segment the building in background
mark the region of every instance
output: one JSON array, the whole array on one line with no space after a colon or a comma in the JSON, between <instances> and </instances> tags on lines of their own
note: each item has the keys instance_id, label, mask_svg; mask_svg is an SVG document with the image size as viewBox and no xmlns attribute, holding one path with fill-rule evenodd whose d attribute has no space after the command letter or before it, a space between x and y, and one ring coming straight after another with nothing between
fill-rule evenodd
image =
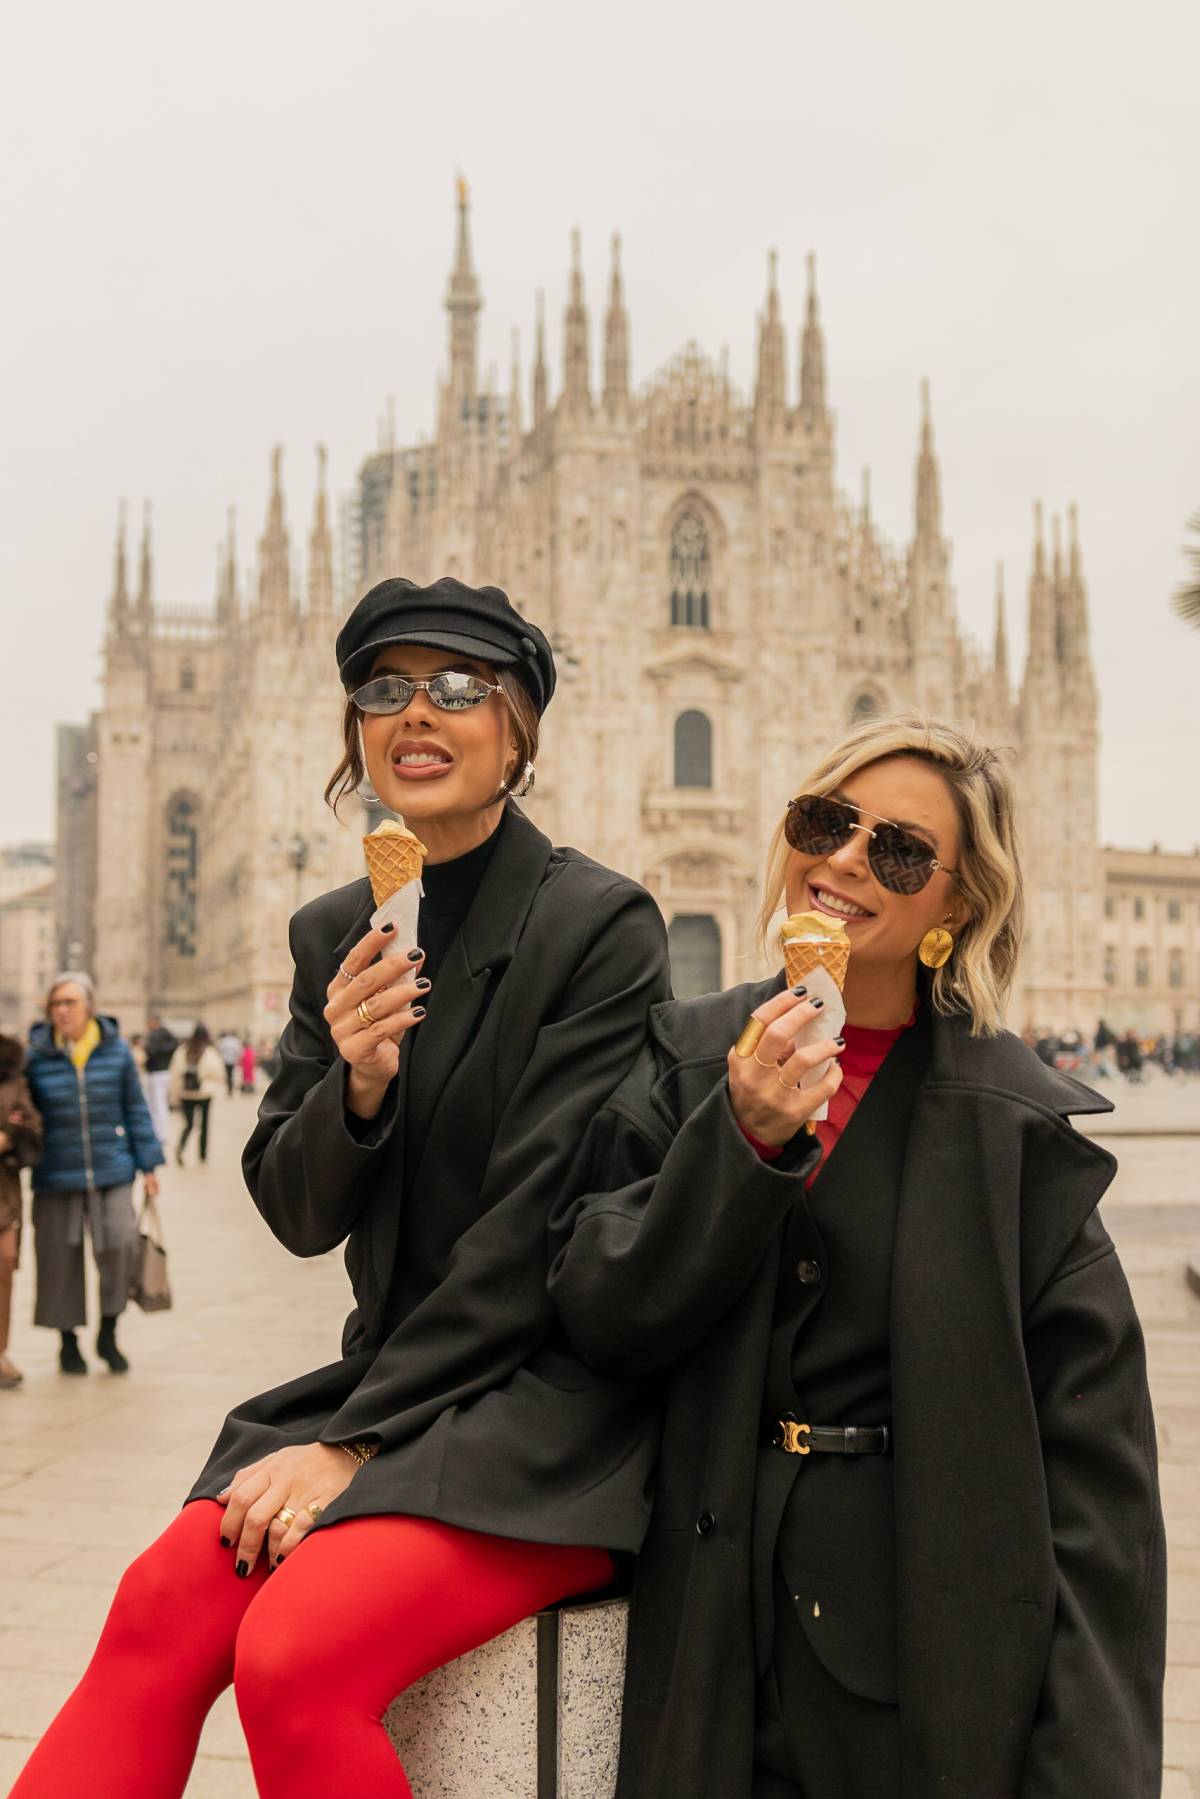
<instances>
[{"instance_id":1,"label":"building in background","mask_svg":"<svg viewBox=\"0 0 1200 1799\"><path fill-rule=\"evenodd\" d=\"M365 586L388 574L496 582L552 636L561 677L528 810L548 832L643 880L667 916L677 991L690 994L759 974L753 927L767 840L809 764L855 720L906 706L957 719L1016 753L1029 898L1029 932L1009 1021L1018 1029L1091 1028L1104 1003L1101 917L1104 885L1098 841L1098 708L1076 515L1047 535L1037 508L1028 592L1029 654L1018 682L1011 675L1002 591L987 652L968 642L958 623L927 388L918 422L912 535L903 546L886 542L871 512L868 487L853 501L838 488L834 415L812 258L793 382L774 255L757 324L754 393L740 397L724 366L692 343L636 392L617 239L599 332L598 380L577 237L569 273L561 377L551 381L540 302L529 390L515 350L508 394L479 379L480 288L473 268L464 189L447 297L449 356L430 439L398 446L391 422L340 516L357 541L340 550L353 584L337 597L323 460L303 587L295 574L277 450L256 577L243 601L231 530L220 556L215 608L168 609L156 600L147 520L135 592L127 577L124 527L119 531L97 731L96 967L107 1002L133 1022L150 1007L264 1035L283 1023L290 972L286 921L300 901L361 873L359 806L338 826L320 797L339 752L340 695L331 650L339 619Z\"/></svg>"},{"instance_id":2,"label":"building in background","mask_svg":"<svg viewBox=\"0 0 1200 1799\"><path fill-rule=\"evenodd\" d=\"M1116 1030L1131 1028L1143 1035L1200 1031L1200 845L1189 854L1165 852L1155 844L1147 850L1104 848L1102 855L1105 878L1103 944L1105 995L1102 1009L1107 1023Z\"/></svg>"},{"instance_id":3,"label":"building in background","mask_svg":"<svg viewBox=\"0 0 1200 1799\"><path fill-rule=\"evenodd\" d=\"M97 724L94 716L86 725L60 724L56 727L56 958L59 969L93 971L95 954L95 901L97 877Z\"/></svg>"},{"instance_id":4,"label":"building in background","mask_svg":"<svg viewBox=\"0 0 1200 1799\"><path fill-rule=\"evenodd\" d=\"M0 902L17 897L43 886L51 879L55 870L55 848L54 844L38 841L28 841L0 847Z\"/></svg>"},{"instance_id":5,"label":"building in background","mask_svg":"<svg viewBox=\"0 0 1200 1799\"><path fill-rule=\"evenodd\" d=\"M24 1038L35 1018L41 1016L45 995L57 969L55 933L55 884L44 880L42 885L13 893L0 900L0 1031Z\"/></svg>"}]
</instances>

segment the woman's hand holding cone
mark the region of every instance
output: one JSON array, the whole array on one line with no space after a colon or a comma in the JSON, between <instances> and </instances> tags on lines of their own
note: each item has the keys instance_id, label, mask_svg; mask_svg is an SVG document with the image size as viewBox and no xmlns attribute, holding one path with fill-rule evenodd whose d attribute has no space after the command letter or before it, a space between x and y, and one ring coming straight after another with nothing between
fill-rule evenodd
<instances>
[{"instance_id":1,"label":"woman's hand holding cone","mask_svg":"<svg viewBox=\"0 0 1200 1799\"><path fill-rule=\"evenodd\" d=\"M837 1092L843 1076L837 1059L843 1046L833 1039L824 1039L797 1049L794 1037L820 1013L820 1009L789 989L765 1002L750 1015L767 1027L749 1057L731 1048L728 1059L730 1098L735 1117L744 1130L764 1144L781 1147ZM800 1092L796 1083L811 1069L833 1057L830 1067L822 1080Z\"/></svg>"},{"instance_id":2,"label":"woman's hand holding cone","mask_svg":"<svg viewBox=\"0 0 1200 1799\"><path fill-rule=\"evenodd\" d=\"M421 987L423 952L414 951L415 961L399 957L376 961L388 940L388 933L373 929L352 949L329 983L324 1015L339 1053L348 1066L347 1105L358 1115L369 1119L379 1112L387 1087L398 1072L400 1045L405 1033L424 1016L423 1002L429 986ZM362 1006L371 1021L364 1019L358 1007Z\"/></svg>"}]
</instances>

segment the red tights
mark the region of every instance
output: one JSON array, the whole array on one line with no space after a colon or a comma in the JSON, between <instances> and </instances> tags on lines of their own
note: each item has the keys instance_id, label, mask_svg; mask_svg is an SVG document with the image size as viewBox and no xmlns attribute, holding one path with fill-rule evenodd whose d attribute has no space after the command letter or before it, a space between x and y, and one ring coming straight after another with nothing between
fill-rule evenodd
<instances>
[{"instance_id":1,"label":"red tights","mask_svg":"<svg viewBox=\"0 0 1200 1799\"><path fill-rule=\"evenodd\" d=\"M411 1787L380 1723L392 1699L426 1673L490 1639L547 1605L609 1583L614 1570L608 1551L519 1542L403 1515L352 1519L318 1531L268 1578L262 1559L247 1580L235 1578L231 1554L217 1542L223 1507L201 1500L190 1505L124 1574L91 1663L18 1779L12 1799L176 1799L184 1793L205 1716L232 1679L259 1794L271 1799L328 1799L333 1792L359 1792L411 1799Z\"/></svg>"}]
</instances>

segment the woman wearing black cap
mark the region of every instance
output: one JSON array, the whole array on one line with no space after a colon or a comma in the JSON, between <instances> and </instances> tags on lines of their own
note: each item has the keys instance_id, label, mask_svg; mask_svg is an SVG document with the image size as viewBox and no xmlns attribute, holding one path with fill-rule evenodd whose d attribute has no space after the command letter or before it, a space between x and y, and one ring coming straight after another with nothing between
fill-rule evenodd
<instances>
[{"instance_id":1,"label":"woman wearing black cap","mask_svg":"<svg viewBox=\"0 0 1200 1799\"><path fill-rule=\"evenodd\" d=\"M530 782L541 714L555 686L550 644L498 591L444 579L425 589L389 580L362 599L337 639L346 694L345 754L326 795L335 801L369 777L386 808L403 815L428 848L415 957L379 958L386 937L368 925L374 904L367 879L312 901L291 922L295 977L281 1063L244 1156L245 1177L266 1222L293 1253L317 1256L344 1242L355 1301L338 1360L235 1408L179 1519L125 1574L93 1662L13 1790L19 1796L75 1791L142 1799L183 1793L204 1716L232 1678L260 1793L296 1799L347 1791L410 1794L379 1720L392 1698L417 1678L549 1604L612 1583L614 1555L638 1549L646 1514L615 1521L600 1495L611 1477L604 1444L623 1444L622 1431L596 1432L597 1406L613 1407L612 1387L580 1366L555 1324L547 1296L546 1220L589 1120L628 1070L644 1037L647 1009L668 992L665 932L654 904L637 884L547 840L509 798Z\"/></svg>"}]
</instances>

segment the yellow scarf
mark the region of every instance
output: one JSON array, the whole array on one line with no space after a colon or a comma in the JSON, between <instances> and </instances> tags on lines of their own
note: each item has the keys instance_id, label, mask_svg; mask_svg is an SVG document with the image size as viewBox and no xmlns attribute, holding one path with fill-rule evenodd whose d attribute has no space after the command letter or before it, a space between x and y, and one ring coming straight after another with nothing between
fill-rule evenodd
<instances>
[{"instance_id":1,"label":"yellow scarf","mask_svg":"<svg viewBox=\"0 0 1200 1799\"><path fill-rule=\"evenodd\" d=\"M69 1046L70 1059L77 1070L82 1070L101 1040L101 1031L98 1021L94 1018L90 1018L79 1038ZM56 1045L60 1048L68 1048L66 1041L56 1030L55 1035Z\"/></svg>"}]
</instances>

